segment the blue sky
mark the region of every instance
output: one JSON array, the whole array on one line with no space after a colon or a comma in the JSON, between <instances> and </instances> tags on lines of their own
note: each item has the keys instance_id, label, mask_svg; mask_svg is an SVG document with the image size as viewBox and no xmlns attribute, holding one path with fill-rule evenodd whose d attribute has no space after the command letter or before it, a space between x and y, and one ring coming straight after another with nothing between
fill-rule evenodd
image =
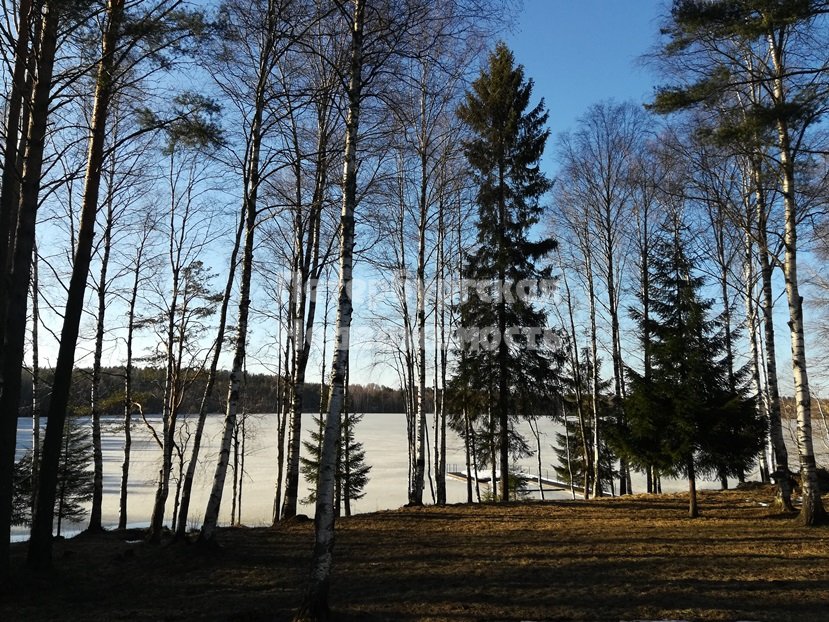
<instances>
[{"instance_id":1,"label":"blue sky","mask_svg":"<svg viewBox=\"0 0 829 622\"><path fill-rule=\"evenodd\" d=\"M535 82L533 105L543 96L549 112L548 126L552 133L544 159L544 167L551 178L555 177L555 164L552 156L555 137L562 132L572 128L591 104L607 99L628 100L643 103L652 96L656 76L636 61L653 47L658 37L659 17L663 10L664 0L524 0L523 11L517 19L515 28L503 38L514 53L516 62L524 66L526 76ZM378 382L395 386L398 380L388 366L371 367L372 356L371 347L358 346L351 352L356 362L354 369L358 382Z\"/></svg>"},{"instance_id":2,"label":"blue sky","mask_svg":"<svg viewBox=\"0 0 829 622\"><path fill-rule=\"evenodd\" d=\"M524 0L524 9L513 32L505 38L515 55L517 62L524 65L526 76L535 80L535 96L544 98L550 113L549 126L554 136L572 127L577 119L592 104L605 99L628 100L644 102L651 96L656 79L652 71L637 64L637 59L652 48L658 38L659 17L665 11L665 0Z\"/></svg>"}]
</instances>

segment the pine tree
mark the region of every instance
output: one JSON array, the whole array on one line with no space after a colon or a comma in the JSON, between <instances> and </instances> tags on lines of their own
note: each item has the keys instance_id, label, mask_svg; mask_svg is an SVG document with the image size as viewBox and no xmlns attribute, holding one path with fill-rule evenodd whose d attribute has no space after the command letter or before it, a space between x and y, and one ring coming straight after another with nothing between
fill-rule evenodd
<instances>
[{"instance_id":1,"label":"pine tree","mask_svg":"<svg viewBox=\"0 0 829 622\"><path fill-rule=\"evenodd\" d=\"M632 389L627 402L628 422L615 435L618 451L640 468L655 468L659 473L683 474L689 479L689 516L698 516L696 497L696 476L701 473L734 472L749 465L762 447L765 427L747 394L744 375L734 391L730 387L721 318L710 318L712 302L700 298L704 280L694 274L694 267L688 252L685 232L678 216L670 216L654 249L649 286L650 318L646 319L634 313L642 333L649 334L650 366L644 375L628 369Z\"/></svg>"},{"instance_id":2,"label":"pine tree","mask_svg":"<svg viewBox=\"0 0 829 622\"><path fill-rule=\"evenodd\" d=\"M515 65L513 54L503 43L499 43L489 58L489 65L474 83L458 113L473 137L465 143L465 152L477 189L477 230L476 247L466 258L463 275L466 282L475 285L468 288L468 297L460 306L460 341L463 352L456 372L462 384L475 389L491 388L491 412L497 424L498 460L501 472L507 475L512 447L510 420L530 405L553 402L548 398L556 391L554 350L541 334L546 326L546 315L532 305L531 296L540 293L538 284L551 277L549 268L539 269L536 264L556 247L552 239L530 241L530 230L539 220L542 210L539 200L552 186L540 169L539 164L549 133L545 126L548 117L543 101L528 110L534 82L525 79L523 68ZM502 500L509 500L509 484L500 491Z\"/></svg>"}]
</instances>

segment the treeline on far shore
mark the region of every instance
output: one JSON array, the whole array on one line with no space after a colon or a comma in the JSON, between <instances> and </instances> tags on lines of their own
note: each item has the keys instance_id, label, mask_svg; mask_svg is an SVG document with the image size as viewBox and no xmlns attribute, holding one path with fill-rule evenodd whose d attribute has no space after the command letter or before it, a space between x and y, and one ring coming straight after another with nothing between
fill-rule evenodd
<instances>
[{"instance_id":1,"label":"treeline on far shore","mask_svg":"<svg viewBox=\"0 0 829 622\"><path fill-rule=\"evenodd\" d=\"M405 411L404 395L402 390L374 384L349 386L349 410L361 413L397 413ZM250 373L245 375L243 393L243 407L250 413L278 412L283 399L280 394L286 384L275 375ZM165 369L156 367L133 368L133 401L139 403L145 414L161 413L164 394ZM124 387L125 373L123 367L103 368L101 376L99 410L104 415L122 415L124 411ZM79 368L74 371L69 407L71 414L82 416L91 413L91 369ZM207 380L207 372L192 371L185 379L186 387L180 412L188 413L198 412ZM224 412L230 371L219 371L214 389L207 405L207 412ZM53 374L51 369L42 369L40 373L37 407L44 415L48 409ZM23 371L20 417L31 416L33 406L32 377L28 371ZM303 412L320 412L320 383L306 383L303 393Z\"/></svg>"}]
</instances>

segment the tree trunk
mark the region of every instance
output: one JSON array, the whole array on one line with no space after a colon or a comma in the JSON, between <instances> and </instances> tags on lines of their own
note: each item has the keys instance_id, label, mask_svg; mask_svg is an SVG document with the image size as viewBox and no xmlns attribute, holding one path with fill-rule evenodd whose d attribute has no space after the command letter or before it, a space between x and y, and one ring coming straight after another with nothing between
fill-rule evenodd
<instances>
[{"instance_id":1,"label":"tree trunk","mask_svg":"<svg viewBox=\"0 0 829 622\"><path fill-rule=\"evenodd\" d=\"M474 477L476 498L477 503L481 503L480 479L479 478L478 463L476 443L476 437L473 423L470 419L469 426L469 430L471 441L472 464Z\"/></svg>"},{"instance_id":2,"label":"tree trunk","mask_svg":"<svg viewBox=\"0 0 829 622\"><path fill-rule=\"evenodd\" d=\"M608 310L611 322L611 354L613 367L614 387L614 408L617 422L620 426L624 420L623 401L625 392L620 343L620 332L618 312L618 298L616 289L615 258L613 239L614 239L614 226L612 222L612 208L611 199L608 199L604 209L606 215L602 224L606 245L604 249L606 272L605 277L608 296ZM629 468L625 459L620 458L620 495L631 494Z\"/></svg>"},{"instance_id":3,"label":"tree trunk","mask_svg":"<svg viewBox=\"0 0 829 622\"><path fill-rule=\"evenodd\" d=\"M31 483L31 511L33 516L36 509L37 489L39 478L39 468L41 444L40 423L40 402L39 397L41 386L39 356L39 326L40 322L39 303L39 284L37 247L33 251L31 291L32 303L32 460Z\"/></svg>"},{"instance_id":4,"label":"tree trunk","mask_svg":"<svg viewBox=\"0 0 829 622\"><path fill-rule=\"evenodd\" d=\"M277 346L280 350L278 365L277 394L277 468L276 487L273 508L272 524L275 525L280 520L281 516L283 489L283 481L285 477L285 438L288 422L288 409L286 405L288 380L287 375L288 364L287 360L289 354L287 340L285 349L281 350L283 327L289 322L280 317L278 321L278 329ZM320 381L320 402L322 406L324 380ZM325 341L323 341L323 374L320 378L324 378L324 364ZM280 289L278 296L280 303L282 294Z\"/></svg>"},{"instance_id":5,"label":"tree trunk","mask_svg":"<svg viewBox=\"0 0 829 622\"><path fill-rule=\"evenodd\" d=\"M26 68L30 59L27 51L29 26L30 18L30 1L22 0L18 8L19 37L16 43L14 67L6 112L5 141L3 159L2 188L0 192L0 342L3 346L0 350L0 421L2 425L0 432L0 583L10 576L9 553L14 468L22 365L24 353L27 299L34 242L34 224L37 207L54 58L57 12L50 2L45 4L43 22L50 26L35 44L40 49L38 78L32 89L33 104L28 115L21 111L23 97L29 95L24 88ZM28 117L26 138L16 139L21 117ZM25 143L25 164L21 184L18 147Z\"/></svg>"},{"instance_id":6,"label":"tree trunk","mask_svg":"<svg viewBox=\"0 0 829 622\"><path fill-rule=\"evenodd\" d=\"M752 234L749 230L744 237L744 263L743 267L744 299L747 331L749 336L751 381L756 399L756 407L761 418L767 422L768 414L761 381L760 364L760 357L757 332L758 328L758 322L755 297L755 275L753 241ZM766 454L766 442L761 453L760 462L760 469L761 481L766 484L769 480L769 469ZM766 434L767 442L770 437Z\"/></svg>"},{"instance_id":7,"label":"tree trunk","mask_svg":"<svg viewBox=\"0 0 829 622\"><path fill-rule=\"evenodd\" d=\"M818 485L811 424L811 397L809 389L803 319L802 297L799 292L799 283L797 269L797 223L798 215L795 191L795 166L787 118L781 115L777 119L777 133L785 218L784 239L784 275L789 313L789 324L791 336L791 356L797 415L797 444L800 461L800 475L803 500L800 515L800 522L807 526L817 525L826 519ZM780 45L776 45L776 32L769 36L769 46L775 71L774 88L774 100L780 110L787 104L782 75L785 70L783 64L783 52Z\"/></svg>"},{"instance_id":8,"label":"tree trunk","mask_svg":"<svg viewBox=\"0 0 829 622\"><path fill-rule=\"evenodd\" d=\"M240 476L238 486L237 520L237 524L241 525L242 506L244 485L245 466L246 456L246 427L247 413L243 413L241 424L241 441Z\"/></svg>"},{"instance_id":9,"label":"tree trunk","mask_svg":"<svg viewBox=\"0 0 829 622\"><path fill-rule=\"evenodd\" d=\"M248 153L245 195L243 209L245 216L245 240L243 257L236 345L228 391L227 405L222 442L211 491L199 540L206 543L212 540L217 524L230 453L231 438L235 427L241 378L245 357L253 257L253 246L260 177L260 151L264 133L263 122L270 71L275 44L277 12L276 4L271 0L268 4L266 35L260 53L256 90Z\"/></svg>"},{"instance_id":10,"label":"tree trunk","mask_svg":"<svg viewBox=\"0 0 829 622\"><path fill-rule=\"evenodd\" d=\"M236 273L236 265L245 223L245 214L240 211L240 217L228 266L228 274L221 303L217 333L207 380L200 404L196 428L193 439L193 446L182 486L181 499L178 511L175 539L180 541L185 537L189 515L193 484L195 476L207 414L208 401L212 398L216 380L219 360L224 342L227 323L227 313Z\"/></svg>"},{"instance_id":11,"label":"tree trunk","mask_svg":"<svg viewBox=\"0 0 829 622\"><path fill-rule=\"evenodd\" d=\"M445 284L444 278L445 262L444 239L445 235L444 212L444 206L441 200L439 215L439 236L438 263L439 287L436 294L436 301L440 296L440 315L439 338L439 359L438 364L440 376L440 399L437 398L437 386L435 390L436 408L439 408L439 426L440 444L438 448L438 504L445 504L447 500L446 485L446 438L447 422L446 407L447 359L446 336L445 330L446 324L446 306L444 298L445 294L444 290Z\"/></svg>"},{"instance_id":12,"label":"tree trunk","mask_svg":"<svg viewBox=\"0 0 829 622\"><path fill-rule=\"evenodd\" d=\"M580 362L571 293L566 275L566 271L562 264L562 278L565 288L565 293L567 301L568 316L571 339L571 368L575 385L576 408L583 454L585 463L585 470L583 484L583 498L588 500L590 492L590 481L593 474L593 456L590 449L590 441L587 435L587 428L583 402L581 369Z\"/></svg>"},{"instance_id":13,"label":"tree trunk","mask_svg":"<svg viewBox=\"0 0 829 622\"><path fill-rule=\"evenodd\" d=\"M175 148L170 149L169 183L171 192L169 211L169 241L168 252L172 275L171 284L172 299L166 312L166 333L165 337L166 357L166 368L162 407L162 436L161 447L162 455L147 540L152 543L159 543L161 539L167 500L169 495L169 482L172 469L172 456L177 413L176 404L179 399L180 374L181 366L176 353L176 322L179 306L181 275L183 264L182 257L181 232L177 245L175 220L176 210L176 182L174 174ZM182 306L182 322L184 322L183 315L186 302ZM184 222L180 230L184 232Z\"/></svg>"},{"instance_id":14,"label":"tree trunk","mask_svg":"<svg viewBox=\"0 0 829 622\"><path fill-rule=\"evenodd\" d=\"M507 342L506 321L506 293L508 286L506 282L506 260L507 250L504 232L507 225L506 186L505 182L506 164L506 154L502 154L498 165L499 219L500 225L497 243L499 259L497 288L499 285L497 316L499 341L497 351L498 375L498 392L497 405L499 428L500 467L501 475L501 499L504 503L510 500L509 470L509 398L510 394L507 373L509 354L509 347Z\"/></svg>"},{"instance_id":15,"label":"tree trunk","mask_svg":"<svg viewBox=\"0 0 829 622\"><path fill-rule=\"evenodd\" d=\"M132 441L131 432L132 413L134 404L132 391L133 379L133 349L136 309L141 277L141 271L146 244L151 229L145 221L145 228L142 233L143 237L137 249L133 274L133 279L128 306L128 314L126 344L126 355L124 377L124 450L120 488L118 529L126 529L128 518L128 488Z\"/></svg>"},{"instance_id":16,"label":"tree trunk","mask_svg":"<svg viewBox=\"0 0 829 622\"><path fill-rule=\"evenodd\" d=\"M585 241L585 247L586 251L585 264L587 274L590 324L591 356L592 361L591 370L591 401L593 412L593 470L594 468L592 498L602 497L600 442L599 389L599 374L596 317L596 303L592 267L592 255L589 248L589 241Z\"/></svg>"},{"instance_id":17,"label":"tree trunk","mask_svg":"<svg viewBox=\"0 0 829 622\"><path fill-rule=\"evenodd\" d=\"M101 376L101 366L105 325L107 285L107 274L111 248L114 213L113 181L114 161L108 173L109 179L109 191L106 202L107 206L100 274L97 295L97 310L96 331L94 348L90 403L91 407L93 459L93 490L88 531L103 531L102 519L103 483L103 465L99 395Z\"/></svg>"},{"instance_id":18,"label":"tree trunk","mask_svg":"<svg viewBox=\"0 0 829 622\"><path fill-rule=\"evenodd\" d=\"M496 443L496 436L495 432L496 428L494 415L492 411L491 400L490 396L488 407L488 420L490 444L489 442L491 473L491 501L498 501L498 479L497 477L498 463L497 455L498 443Z\"/></svg>"},{"instance_id":19,"label":"tree trunk","mask_svg":"<svg viewBox=\"0 0 829 622\"><path fill-rule=\"evenodd\" d=\"M542 461L541 452L542 448L540 435L541 436L537 420L533 418L528 418L527 420L536 443L536 453L538 474L537 481L539 488L539 492L541 500L545 500L542 476ZM566 415L565 418L565 431L566 429ZM571 480L571 488L573 483Z\"/></svg>"},{"instance_id":20,"label":"tree trunk","mask_svg":"<svg viewBox=\"0 0 829 622\"><path fill-rule=\"evenodd\" d=\"M466 473L467 503L471 504L473 502L472 489L472 470L471 447L472 440L471 433L471 426L467 409L463 408L462 417L463 415L465 433L464 438Z\"/></svg>"},{"instance_id":21,"label":"tree trunk","mask_svg":"<svg viewBox=\"0 0 829 622\"><path fill-rule=\"evenodd\" d=\"M288 286L288 298L285 313L287 334L283 357L285 362L285 375L286 383L284 389L283 407L288 437L288 451L286 469L285 494L282 509L282 518L288 518L295 515L298 496L299 476L299 460L301 441L301 414L294 413L294 389L293 382L295 377L296 363L296 356L295 311L297 293L296 289L296 264L291 270L291 280Z\"/></svg>"},{"instance_id":22,"label":"tree trunk","mask_svg":"<svg viewBox=\"0 0 829 622\"><path fill-rule=\"evenodd\" d=\"M240 443L239 436L239 424L238 420L233 430L232 441L233 455L232 468L233 476L231 504L231 514L230 526L236 526L236 517L238 494L238 488L240 475L239 470L239 447Z\"/></svg>"},{"instance_id":23,"label":"tree trunk","mask_svg":"<svg viewBox=\"0 0 829 622\"><path fill-rule=\"evenodd\" d=\"M65 420L77 341L92 250L105 141L108 111L113 91L114 52L123 14L124 0L110 0L107 8L108 22L103 36L102 53L97 72L95 99L92 115L80 225L71 278L67 298L58 356L56 364L43 451L37 511L33 521L28 558L31 565L42 569L51 565L53 514L61 440ZM44 25L44 34L56 32L56 18L49 18L50 12L46 14L51 23ZM48 46L44 40L44 49Z\"/></svg>"},{"instance_id":24,"label":"tree trunk","mask_svg":"<svg viewBox=\"0 0 829 622\"><path fill-rule=\"evenodd\" d=\"M357 201L357 146L359 130L359 117L362 91L364 0L353 0L353 12L351 28L351 53L348 92L348 109L346 123L343 183L343 202L340 225L340 274L334 355L332 366L331 384L316 495L315 536L310 583L302 606L296 617L297 620L326 620L329 615L328 597L334 542L334 490L337 470L336 457L340 434L340 414L343 402L345 377L347 369L352 309L350 290L352 279L355 210Z\"/></svg>"},{"instance_id":25,"label":"tree trunk","mask_svg":"<svg viewBox=\"0 0 829 622\"><path fill-rule=\"evenodd\" d=\"M767 375L766 383L769 399L768 409L770 434L772 440L777 468L773 476L777 487L776 504L784 513L794 511L791 499L791 488L788 463L788 454L783 433L776 362L775 331L773 317L772 267L769 257L767 221L765 200L760 200L761 187L758 170L755 176L758 198L757 203L758 229L757 233L762 293L762 304L765 356Z\"/></svg>"},{"instance_id":26,"label":"tree trunk","mask_svg":"<svg viewBox=\"0 0 829 622\"><path fill-rule=\"evenodd\" d=\"M570 435L567 417L566 413L564 413L563 420L565 436L566 462L567 462L568 474L572 498L574 501L576 497L575 493L573 472L572 463L572 458L570 448L571 444L570 439Z\"/></svg>"},{"instance_id":27,"label":"tree trunk","mask_svg":"<svg viewBox=\"0 0 829 622\"><path fill-rule=\"evenodd\" d=\"M695 467L693 458L690 458L687 463L687 471L689 490L689 518L697 518L699 515L697 500Z\"/></svg>"},{"instance_id":28,"label":"tree trunk","mask_svg":"<svg viewBox=\"0 0 829 622\"><path fill-rule=\"evenodd\" d=\"M31 91L27 90L26 68L30 61L29 46L29 34L32 17L30 16L31 4L30 0L20 0L18 4L17 19L18 30L14 50L14 64L6 102L5 139L3 151L2 182L0 189L0 276L0 343L3 343L5 328L5 317L8 288L7 270L10 252L14 247L14 227L20 199L21 170L18 165L22 155L20 147L25 147L25 134L21 137L19 127L28 128L23 110L23 99ZM3 383L2 373L0 374L0 391ZM5 499L5 489L0 495ZM5 511L0 510L1 514L5 517ZM4 354L0 348L0 358ZM3 561L7 557L3 553Z\"/></svg>"},{"instance_id":29,"label":"tree trunk","mask_svg":"<svg viewBox=\"0 0 829 622\"><path fill-rule=\"evenodd\" d=\"M235 350L228 390L226 411L222 441L212 487L199 540L208 543L213 539L218 522L220 507L230 455L232 435L235 429L241 382L246 352L246 340L249 311L254 245L254 235L257 211L258 169L259 141L253 143L253 154L250 161L249 185L245 202L245 237L242 266L238 320ZM252 131L259 132L257 127Z\"/></svg>"},{"instance_id":30,"label":"tree trunk","mask_svg":"<svg viewBox=\"0 0 829 622\"><path fill-rule=\"evenodd\" d=\"M781 149L781 163L785 171L783 183L783 190L785 210L785 234L784 238L785 254L784 274L789 312L789 324L791 332L792 364L797 412L797 444L800 461L800 471L803 503L801 508L800 519L802 524L809 526L819 524L824 518L824 511L817 482L816 465L813 447L811 420L811 400L807 370L803 321L802 298L799 293L797 269L796 211L793 185L794 175L791 162L788 158L788 149Z\"/></svg>"},{"instance_id":31,"label":"tree trunk","mask_svg":"<svg viewBox=\"0 0 829 622\"><path fill-rule=\"evenodd\" d=\"M327 177L326 168L327 132L322 113L318 115L319 123L315 185L311 208L311 225L301 272L301 281L296 289L295 310L291 317L294 333L294 357L291 382L291 443L288 454L288 469L285 499L282 515L285 519L295 516L297 509L300 468L301 428L301 418L303 407L303 394L306 376L307 364L310 356L311 340L316 312L318 289L317 285L321 273L320 262L320 250L321 218ZM300 223L295 224L295 247L298 251L303 243Z\"/></svg>"},{"instance_id":32,"label":"tree trunk","mask_svg":"<svg viewBox=\"0 0 829 622\"><path fill-rule=\"evenodd\" d=\"M342 498L341 506L346 517L351 517L350 481L351 477L350 468L350 454L351 450L350 441L350 428L351 424L349 404L349 396L350 366L346 368L346 377L344 385L343 410L341 422L340 441L341 452L340 461L342 470L340 486Z\"/></svg>"}]
</instances>

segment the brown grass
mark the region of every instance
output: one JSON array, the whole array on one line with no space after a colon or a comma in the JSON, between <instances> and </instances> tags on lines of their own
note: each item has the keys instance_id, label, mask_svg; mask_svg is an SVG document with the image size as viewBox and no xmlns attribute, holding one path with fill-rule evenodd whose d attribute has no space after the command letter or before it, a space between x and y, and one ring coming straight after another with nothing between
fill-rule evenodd
<instances>
[{"instance_id":1,"label":"brown grass","mask_svg":"<svg viewBox=\"0 0 829 622\"><path fill-rule=\"evenodd\" d=\"M686 500L682 495L642 496L586 502L559 502L413 508L357 516L339 521L331 599L336 620L619 620L648 619L804 621L829 619L829 528L807 529L759 504L771 500L770 490L702 493L702 518L685 519ZM222 529L218 551L188 545L154 546L123 541L123 534L82 536L56 544L55 569L50 577L36 577L23 570L24 545L15 546L19 571L13 593L0 602L0 620L287 620L300 600L310 558L312 524L292 521L275 529Z\"/></svg>"}]
</instances>

